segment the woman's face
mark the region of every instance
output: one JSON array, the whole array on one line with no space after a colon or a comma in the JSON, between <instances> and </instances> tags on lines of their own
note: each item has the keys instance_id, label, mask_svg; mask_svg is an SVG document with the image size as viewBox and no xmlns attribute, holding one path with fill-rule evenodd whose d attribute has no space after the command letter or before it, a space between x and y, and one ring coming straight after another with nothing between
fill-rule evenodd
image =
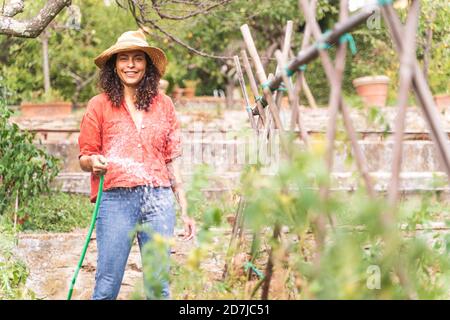
<instances>
[{"instance_id":1,"label":"woman's face","mask_svg":"<svg viewBox=\"0 0 450 320\"><path fill-rule=\"evenodd\" d=\"M131 51L121 52L117 54L116 65L117 74L124 85L132 87L137 87L139 83L145 75L147 60L146 62L145 52L138 50Z\"/></svg>"}]
</instances>

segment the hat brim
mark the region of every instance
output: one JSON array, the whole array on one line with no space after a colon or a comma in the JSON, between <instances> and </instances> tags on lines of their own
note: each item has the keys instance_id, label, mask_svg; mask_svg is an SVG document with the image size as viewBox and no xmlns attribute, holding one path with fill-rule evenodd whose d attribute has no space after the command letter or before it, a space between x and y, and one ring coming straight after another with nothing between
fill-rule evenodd
<instances>
[{"instance_id":1,"label":"hat brim","mask_svg":"<svg viewBox=\"0 0 450 320\"><path fill-rule=\"evenodd\" d=\"M122 52L134 50L140 50L145 52L149 56L153 63L159 71L161 78L164 74L166 69L167 63L167 58L164 52L160 49L156 47L146 46L141 46L134 44L127 45L127 44L122 43L119 45L114 45L103 52L95 58L94 62L99 68L103 68L106 62L115 54Z\"/></svg>"}]
</instances>

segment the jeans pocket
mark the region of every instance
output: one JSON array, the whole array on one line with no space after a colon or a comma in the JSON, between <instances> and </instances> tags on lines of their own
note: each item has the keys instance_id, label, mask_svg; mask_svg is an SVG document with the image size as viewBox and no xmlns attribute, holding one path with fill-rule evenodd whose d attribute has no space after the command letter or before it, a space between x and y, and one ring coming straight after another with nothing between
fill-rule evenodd
<instances>
[{"instance_id":1,"label":"jeans pocket","mask_svg":"<svg viewBox=\"0 0 450 320\"><path fill-rule=\"evenodd\" d=\"M174 198L172 193L171 188L158 188L152 191L145 195L144 200L141 206L141 216L142 222L149 222L153 221L157 223L160 221L165 221L173 219L174 211Z\"/></svg>"}]
</instances>

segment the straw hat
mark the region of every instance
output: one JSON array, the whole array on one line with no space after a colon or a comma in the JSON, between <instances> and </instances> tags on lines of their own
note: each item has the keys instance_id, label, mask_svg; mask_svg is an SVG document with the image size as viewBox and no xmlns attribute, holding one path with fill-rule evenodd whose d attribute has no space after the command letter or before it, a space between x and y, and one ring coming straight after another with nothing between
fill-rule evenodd
<instances>
[{"instance_id":1,"label":"straw hat","mask_svg":"<svg viewBox=\"0 0 450 320\"><path fill-rule=\"evenodd\" d=\"M128 31L124 33L118 38L116 43L112 46L104 51L99 56L95 58L94 63L101 69L111 56L117 53L126 51L135 50L141 50L145 52L150 58L156 67L159 71L161 76L164 75L167 63L168 62L165 53L160 49L156 47L149 46L146 40L145 35L141 30L135 31Z\"/></svg>"}]
</instances>

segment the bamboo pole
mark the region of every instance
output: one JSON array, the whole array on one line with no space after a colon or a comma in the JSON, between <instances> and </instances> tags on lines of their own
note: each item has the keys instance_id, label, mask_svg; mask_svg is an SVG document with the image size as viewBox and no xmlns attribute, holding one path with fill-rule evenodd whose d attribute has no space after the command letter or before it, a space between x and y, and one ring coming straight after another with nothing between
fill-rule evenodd
<instances>
[{"instance_id":1,"label":"bamboo pole","mask_svg":"<svg viewBox=\"0 0 450 320\"><path fill-rule=\"evenodd\" d=\"M269 131L270 133L270 128L272 128L274 124L274 117L272 116L268 116L268 120L264 128L264 137L268 137ZM267 77L267 82L274 78L274 75L271 73L269 73ZM278 105L276 101L276 99L272 100L274 101L275 106L277 106L277 112L276 110L277 116L279 116L279 112ZM274 96L272 93L271 97L274 98ZM272 110L273 112L273 109ZM275 127L276 129L276 126Z\"/></svg>"},{"instance_id":2,"label":"bamboo pole","mask_svg":"<svg viewBox=\"0 0 450 320\"><path fill-rule=\"evenodd\" d=\"M247 93L247 91L244 78L240 64L239 57L236 55L233 57L239 81L245 104L246 111L248 115L250 123L252 127L252 128L256 130L256 125L254 119L252 110L250 106L250 102Z\"/></svg>"},{"instance_id":3,"label":"bamboo pole","mask_svg":"<svg viewBox=\"0 0 450 320\"><path fill-rule=\"evenodd\" d=\"M301 74L298 74L297 79L294 86L294 101L290 102L291 110L291 114L290 129L293 133L294 132L296 128L296 124L300 126L299 121L300 115L300 111L299 102L300 102L299 98L301 91L302 83L298 78L301 77Z\"/></svg>"},{"instance_id":4,"label":"bamboo pole","mask_svg":"<svg viewBox=\"0 0 450 320\"><path fill-rule=\"evenodd\" d=\"M16 236L17 232L17 227L18 213L19 197L19 193L17 190L15 202L14 218L14 222L13 227L14 233Z\"/></svg>"},{"instance_id":5,"label":"bamboo pole","mask_svg":"<svg viewBox=\"0 0 450 320\"><path fill-rule=\"evenodd\" d=\"M282 60L287 62L289 53L291 46L291 41L293 30L293 22L294 21L291 20L287 21L285 36L283 45L281 53L282 53ZM285 66L283 65L277 65L281 68L283 68Z\"/></svg>"},{"instance_id":6,"label":"bamboo pole","mask_svg":"<svg viewBox=\"0 0 450 320\"><path fill-rule=\"evenodd\" d=\"M287 89L289 102L292 107L293 108L297 109L298 108L298 104L297 103L298 99L295 95L295 91L292 85L290 80L287 75L285 71L284 72L282 68L281 74ZM298 120L300 129L300 135L305 144L305 145L308 149L309 146L309 142L308 135L306 131L305 127L301 119L300 114L299 112L297 116ZM277 60L278 64L281 68L285 65L285 58L283 54L278 50L276 51L275 52L275 56Z\"/></svg>"},{"instance_id":7,"label":"bamboo pole","mask_svg":"<svg viewBox=\"0 0 450 320\"><path fill-rule=\"evenodd\" d=\"M337 24L334 27L329 33L323 36L322 42L332 45L336 44L341 36L367 21L367 19L375 13L377 9L377 5L368 5L360 10L358 13L351 16L345 22ZM296 72L301 65L307 64L315 59L319 56L319 48L314 44L301 51L292 61L288 63L287 69L291 72ZM267 86L272 90L278 88L282 80L280 76L276 76ZM263 104L264 105L268 104L266 100Z\"/></svg>"},{"instance_id":8,"label":"bamboo pole","mask_svg":"<svg viewBox=\"0 0 450 320\"><path fill-rule=\"evenodd\" d=\"M395 125L393 159L391 171L391 178L388 190L388 202L392 207L395 206L398 200L398 192L400 181L399 177L401 169L403 146L403 139L405 127L405 119L407 108L408 98L412 82L413 68L414 68L413 59L416 55L416 45L415 38L417 30L420 4L418 0L413 0L406 24L406 29L404 35L404 49L400 56L400 71L399 69L400 78L397 113Z\"/></svg>"},{"instance_id":9,"label":"bamboo pole","mask_svg":"<svg viewBox=\"0 0 450 320\"><path fill-rule=\"evenodd\" d=\"M345 65L345 60L339 59L337 67L340 68L337 73L326 50L320 50L319 55L326 74L327 78L331 85L330 103L329 107L330 113L329 127L327 131L327 152L326 156L327 166L331 173L333 159L332 156L335 132L335 121L339 107L340 107L347 133L351 143L357 166L364 180L368 194L372 197L376 195L372 186L372 182L368 172L365 159L357 140L357 136L350 117L348 109L343 100L341 94L341 87L343 66L342 61ZM319 45L324 43L324 38L321 33L320 28L308 4L307 0L298 0L304 12L306 20L311 24L312 33ZM340 54L345 56L345 51L342 49L338 51L338 59ZM326 196L329 191L327 186L324 190ZM342 21L341 25L346 24Z\"/></svg>"},{"instance_id":10,"label":"bamboo pole","mask_svg":"<svg viewBox=\"0 0 450 320\"><path fill-rule=\"evenodd\" d=\"M268 300L269 296L269 293L270 285L273 273L274 262L273 260L274 252L279 242L278 237L279 239L280 233L280 226L277 222L274 227L274 229L272 239L272 244L270 249L266 266L265 277L263 284L262 291L261 300Z\"/></svg>"},{"instance_id":11,"label":"bamboo pole","mask_svg":"<svg viewBox=\"0 0 450 320\"><path fill-rule=\"evenodd\" d=\"M303 70L299 69L297 73L297 78L294 87L295 102L292 104L291 102L291 111L292 109L291 118L291 123L290 127L291 131L295 130L296 125L298 125L301 133L301 120L299 102L300 95L302 87L304 88L308 101L311 105L311 101L314 101L314 106L316 106L314 98L313 98L305 79ZM309 44L311 35L311 29L310 27L306 22L304 34L302 41L300 52L306 48ZM312 0L312 5L315 13L317 1L316 0ZM283 61L287 61L287 57L286 59Z\"/></svg>"},{"instance_id":12,"label":"bamboo pole","mask_svg":"<svg viewBox=\"0 0 450 320\"><path fill-rule=\"evenodd\" d=\"M247 54L245 50L241 50L241 54L248 79L249 81L250 87L255 98L259 117L258 119L263 121L262 122L262 126L267 120L265 110L261 102L262 101L258 99L259 96L259 92L257 84L248 58Z\"/></svg>"},{"instance_id":13,"label":"bamboo pole","mask_svg":"<svg viewBox=\"0 0 450 320\"><path fill-rule=\"evenodd\" d=\"M311 108L315 109L319 108L318 107L317 103L311 91L307 82L303 70L301 74L300 73L301 84L305 95Z\"/></svg>"},{"instance_id":14,"label":"bamboo pole","mask_svg":"<svg viewBox=\"0 0 450 320\"><path fill-rule=\"evenodd\" d=\"M305 76L305 72L301 69L298 74L299 78L298 77L297 81L301 81L301 85L300 88L303 88L304 92L305 95L308 101L308 104L313 108L317 108L317 104L315 100L307 83ZM310 43L311 33L311 27L307 24L306 23L304 35L302 42L301 50L305 50ZM316 12L317 0L311 0L310 4L313 12Z\"/></svg>"},{"instance_id":15,"label":"bamboo pole","mask_svg":"<svg viewBox=\"0 0 450 320\"><path fill-rule=\"evenodd\" d=\"M361 9L358 13L351 16L344 22L336 24L332 30L321 39L324 43L332 45L337 43L342 35L349 32L366 21L370 16L376 12L377 6L373 5L369 5ZM307 64L315 59L319 56L319 48L314 44L305 49L300 52L295 59L288 63L287 69L291 72L296 72L301 65ZM277 76L267 85L272 89L278 88L282 80L281 76Z\"/></svg>"},{"instance_id":16,"label":"bamboo pole","mask_svg":"<svg viewBox=\"0 0 450 320\"><path fill-rule=\"evenodd\" d=\"M264 96L267 102L268 102L269 110L275 123L276 128L283 129L281 121L279 117L279 110L272 96L272 90L270 86L267 86L267 80L268 80L259 56L252 38L248 25L244 24L241 28L242 33L249 53L254 63L257 72L256 73L258 79L260 83L264 86L263 89ZM278 88L272 88L277 89Z\"/></svg>"},{"instance_id":17,"label":"bamboo pole","mask_svg":"<svg viewBox=\"0 0 450 320\"><path fill-rule=\"evenodd\" d=\"M244 213L243 215L245 204L245 200L243 196L240 196L237 209L234 217L234 221L232 227L228 249L226 256L226 260L224 265L224 269L222 275L222 279L226 280L227 274L228 276L229 265L232 261L232 256L236 254L237 247L238 249L243 239Z\"/></svg>"},{"instance_id":18,"label":"bamboo pole","mask_svg":"<svg viewBox=\"0 0 450 320\"><path fill-rule=\"evenodd\" d=\"M444 132L440 118L430 90L425 78L417 61L417 59L413 58L413 89L418 102L421 107L426 120L429 127L431 138L435 142L439 159L450 181L450 153L448 145L448 136ZM404 32L403 27L397 15L391 6L387 5L388 6L382 6L382 12L391 34L393 41L397 48L397 51L401 54L404 48L403 39Z\"/></svg>"},{"instance_id":19,"label":"bamboo pole","mask_svg":"<svg viewBox=\"0 0 450 320\"><path fill-rule=\"evenodd\" d=\"M291 20L287 21L287 22L285 34L284 41L282 49L283 61L287 61L289 52L290 51L292 34L293 30L293 22L294 21ZM282 104L281 104L283 96L283 92L281 91L277 91L275 97L276 105L280 107L280 109L282 108ZM275 74L280 76L283 72L284 65L281 65L277 64L276 72Z\"/></svg>"}]
</instances>

